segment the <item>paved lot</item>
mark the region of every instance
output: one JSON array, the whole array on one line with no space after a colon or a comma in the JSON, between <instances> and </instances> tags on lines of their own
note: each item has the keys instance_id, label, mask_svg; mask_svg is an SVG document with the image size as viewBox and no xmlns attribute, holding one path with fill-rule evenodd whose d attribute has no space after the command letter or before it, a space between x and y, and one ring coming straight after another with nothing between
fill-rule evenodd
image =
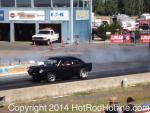
<instances>
[{"instance_id":1,"label":"paved lot","mask_svg":"<svg viewBox=\"0 0 150 113\"><path fill-rule=\"evenodd\" d=\"M52 50L50 46L43 45L33 46L32 46L30 42L17 42L13 43L5 42L0 42L0 63L3 64L8 64L14 62L33 60L40 60L47 57L52 56L57 56L66 55L77 56L81 58L86 61L90 61L94 63L103 63L118 62L137 61L141 60L142 61L149 60L150 58L150 52L148 48L148 45L135 45L137 46L129 45L130 46L122 45L113 45L106 43L104 46L104 43L94 43L88 44L90 43L81 44L77 47L74 45L65 45L64 49L63 47L62 49L61 44L54 44L53 47L54 49Z\"/></svg>"}]
</instances>

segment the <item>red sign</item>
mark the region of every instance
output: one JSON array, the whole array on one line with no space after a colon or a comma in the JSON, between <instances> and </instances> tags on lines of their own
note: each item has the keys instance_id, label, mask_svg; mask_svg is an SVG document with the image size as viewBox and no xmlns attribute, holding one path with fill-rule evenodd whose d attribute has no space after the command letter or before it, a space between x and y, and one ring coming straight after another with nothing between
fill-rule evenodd
<instances>
[{"instance_id":1,"label":"red sign","mask_svg":"<svg viewBox=\"0 0 150 113\"><path fill-rule=\"evenodd\" d=\"M141 37L140 42L143 43L150 43L150 35L141 35Z\"/></svg>"},{"instance_id":2,"label":"red sign","mask_svg":"<svg viewBox=\"0 0 150 113\"><path fill-rule=\"evenodd\" d=\"M127 35L126 39L123 40L123 35L111 35L111 43L131 43L130 36L131 35Z\"/></svg>"}]
</instances>

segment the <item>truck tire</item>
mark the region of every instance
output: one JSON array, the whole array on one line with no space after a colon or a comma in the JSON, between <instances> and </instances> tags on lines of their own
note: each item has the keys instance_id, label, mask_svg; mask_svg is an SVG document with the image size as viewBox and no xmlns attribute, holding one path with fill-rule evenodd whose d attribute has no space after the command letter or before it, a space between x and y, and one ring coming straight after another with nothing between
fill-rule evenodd
<instances>
[{"instance_id":1,"label":"truck tire","mask_svg":"<svg viewBox=\"0 0 150 113\"><path fill-rule=\"evenodd\" d=\"M36 45L36 41L32 41L32 45Z\"/></svg>"},{"instance_id":2,"label":"truck tire","mask_svg":"<svg viewBox=\"0 0 150 113\"><path fill-rule=\"evenodd\" d=\"M85 68L83 68L80 70L79 77L81 79L86 79L87 78L89 73L88 72Z\"/></svg>"},{"instance_id":3,"label":"truck tire","mask_svg":"<svg viewBox=\"0 0 150 113\"><path fill-rule=\"evenodd\" d=\"M50 45L51 43L51 41L49 40L47 40L47 45Z\"/></svg>"},{"instance_id":4,"label":"truck tire","mask_svg":"<svg viewBox=\"0 0 150 113\"><path fill-rule=\"evenodd\" d=\"M48 83L52 83L56 81L56 75L52 73L48 73L47 75L47 79L46 77Z\"/></svg>"}]
</instances>

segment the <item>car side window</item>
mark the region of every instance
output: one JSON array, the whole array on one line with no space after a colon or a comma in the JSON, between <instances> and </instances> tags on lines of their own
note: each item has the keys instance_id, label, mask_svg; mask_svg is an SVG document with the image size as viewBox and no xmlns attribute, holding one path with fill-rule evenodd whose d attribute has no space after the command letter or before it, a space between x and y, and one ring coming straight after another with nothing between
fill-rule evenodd
<instances>
[{"instance_id":1,"label":"car side window","mask_svg":"<svg viewBox=\"0 0 150 113\"><path fill-rule=\"evenodd\" d=\"M61 65L61 66L65 67L66 66L71 66L72 64L73 63L69 60L66 60L62 62Z\"/></svg>"},{"instance_id":2,"label":"car side window","mask_svg":"<svg viewBox=\"0 0 150 113\"><path fill-rule=\"evenodd\" d=\"M78 60L73 60L72 63L74 65L78 65L82 63Z\"/></svg>"}]
</instances>

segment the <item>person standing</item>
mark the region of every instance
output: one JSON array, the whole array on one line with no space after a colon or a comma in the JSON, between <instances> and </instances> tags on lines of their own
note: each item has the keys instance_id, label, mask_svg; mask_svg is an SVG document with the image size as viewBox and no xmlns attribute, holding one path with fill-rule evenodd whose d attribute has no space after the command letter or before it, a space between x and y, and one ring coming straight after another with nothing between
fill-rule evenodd
<instances>
[{"instance_id":1,"label":"person standing","mask_svg":"<svg viewBox=\"0 0 150 113\"><path fill-rule=\"evenodd\" d=\"M118 104L118 102L116 97L110 97L109 99L109 103L108 108L103 112L106 113L121 113L123 112L119 109Z\"/></svg>"},{"instance_id":2,"label":"person standing","mask_svg":"<svg viewBox=\"0 0 150 113\"><path fill-rule=\"evenodd\" d=\"M132 97L128 97L127 100L127 104L124 109L123 112L124 113L135 113L136 112L135 109L135 101Z\"/></svg>"},{"instance_id":3,"label":"person standing","mask_svg":"<svg viewBox=\"0 0 150 113\"><path fill-rule=\"evenodd\" d=\"M128 35L127 31L124 30L123 33L123 43L126 43L127 41L127 35Z\"/></svg>"},{"instance_id":4,"label":"person standing","mask_svg":"<svg viewBox=\"0 0 150 113\"><path fill-rule=\"evenodd\" d=\"M130 34L131 38L131 42L134 43L136 42L135 37L135 32L133 31L131 31L131 36Z\"/></svg>"}]
</instances>

